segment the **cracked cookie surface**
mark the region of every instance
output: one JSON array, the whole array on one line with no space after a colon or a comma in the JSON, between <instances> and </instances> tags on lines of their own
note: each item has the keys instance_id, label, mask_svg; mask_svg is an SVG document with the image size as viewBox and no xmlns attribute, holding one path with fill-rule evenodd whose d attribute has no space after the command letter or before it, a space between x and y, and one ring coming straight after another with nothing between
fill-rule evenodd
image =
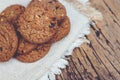
<instances>
[{"instance_id":1,"label":"cracked cookie surface","mask_svg":"<svg viewBox=\"0 0 120 80\"><path fill-rule=\"evenodd\" d=\"M13 26L6 22L5 23L1 22L0 23L0 62L4 62L7 61L12 58L15 53L16 50L18 45L18 39L15 31L13 27Z\"/></svg>"},{"instance_id":2,"label":"cracked cookie surface","mask_svg":"<svg viewBox=\"0 0 120 80\"><path fill-rule=\"evenodd\" d=\"M51 46L51 44L44 44L40 45L36 48L27 54L19 55L16 56L16 60L17 59L22 62L26 62L29 63L34 62L44 57L48 52Z\"/></svg>"}]
</instances>

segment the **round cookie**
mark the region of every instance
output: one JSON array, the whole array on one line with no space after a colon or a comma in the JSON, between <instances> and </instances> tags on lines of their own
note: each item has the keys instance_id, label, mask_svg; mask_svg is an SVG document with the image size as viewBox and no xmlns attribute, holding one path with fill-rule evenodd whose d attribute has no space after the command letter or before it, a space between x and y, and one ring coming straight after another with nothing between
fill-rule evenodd
<instances>
[{"instance_id":1,"label":"round cookie","mask_svg":"<svg viewBox=\"0 0 120 80\"><path fill-rule=\"evenodd\" d=\"M44 44L40 45L36 48L27 54L21 55L17 55L16 58L17 59L22 62L26 62L29 63L34 62L44 57L48 52L50 48L51 44Z\"/></svg>"},{"instance_id":2,"label":"round cookie","mask_svg":"<svg viewBox=\"0 0 120 80\"><path fill-rule=\"evenodd\" d=\"M60 40L66 36L70 31L70 21L68 17L66 16L64 19L58 20L58 27L59 27L57 32L54 36L54 37L48 42L53 43Z\"/></svg>"},{"instance_id":3,"label":"round cookie","mask_svg":"<svg viewBox=\"0 0 120 80\"><path fill-rule=\"evenodd\" d=\"M14 55L18 45L18 39L15 31L13 27L13 26L6 22L4 23L5 22L0 22L0 62L4 62L7 61L12 58L13 54Z\"/></svg>"},{"instance_id":4,"label":"round cookie","mask_svg":"<svg viewBox=\"0 0 120 80\"><path fill-rule=\"evenodd\" d=\"M24 40L25 39L20 39L17 51L17 54L27 54L28 53L37 47L39 45L30 43L29 42Z\"/></svg>"},{"instance_id":5,"label":"round cookie","mask_svg":"<svg viewBox=\"0 0 120 80\"><path fill-rule=\"evenodd\" d=\"M42 6L40 4L39 7L33 6L27 7L24 13L19 17L18 24L18 30L22 36L24 38L28 41L32 43L34 43L41 44L46 42L50 40L57 31L57 21L52 20L52 18L49 13L50 12L46 12Z\"/></svg>"},{"instance_id":6,"label":"round cookie","mask_svg":"<svg viewBox=\"0 0 120 80\"><path fill-rule=\"evenodd\" d=\"M17 4L16 5L12 5L6 8L0 15L0 16L4 16L8 22L12 23L13 25L17 19L20 15L21 14L24 12L25 8L25 7Z\"/></svg>"}]
</instances>

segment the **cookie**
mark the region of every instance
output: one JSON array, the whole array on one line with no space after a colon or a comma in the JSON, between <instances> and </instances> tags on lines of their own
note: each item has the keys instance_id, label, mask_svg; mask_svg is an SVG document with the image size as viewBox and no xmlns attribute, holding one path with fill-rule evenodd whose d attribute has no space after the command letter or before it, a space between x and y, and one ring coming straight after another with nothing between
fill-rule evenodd
<instances>
[{"instance_id":1,"label":"cookie","mask_svg":"<svg viewBox=\"0 0 120 80\"><path fill-rule=\"evenodd\" d=\"M17 59L22 62L24 62L29 63L34 62L44 57L48 52L50 48L51 44L42 44L44 45L40 45L36 48L27 54L21 55L17 55L16 58Z\"/></svg>"},{"instance_id":2,"label":"cookie","mask_svg":"<svg viewBox=\"0 0 120 80\"><path fill-rule=\"evenodd\" d=\"M25 9L26 8L20 5L16 4L17 5L12 5L6 8L0 15L0 16L4 16L8 22L12 23L13 25L17 19L20 15L21 14L24 12Z\"/></svg>"},{"instance_id":3,"label":"cookie","mask_svg":"<svg viewBox=\"0 0 120 80\"><path fill-rule=\"evenodd\" d=\"M7 61L12 58L13 54L14 55L18 45L18 39L15 31L13 27L13 26L6 22L0 22L0 62L4 62Z\"/></svg>"},{"instance_id":4,"label":"cookie","mask_svg":"<svg viewBox=\"0 0 120 80\"><path fill-rule=\"evenodd\" d=\"M18 30L22 36L24 38L28 41L32 43L35 43L40 44L44 43L48 41L54 36L57 31L57 22L53 20L53 19L49 13L48 11L47 13L41 5L38 6L33 6L27 7L24 13L19 17L18 22Z\"/></svg>"},{"instance_id":5,"label":"cookie","mask_svg":"<svg viewBox=\"0 0 120 80\"><path fill-rule=\"evenodd\" d=\"M70 31L70 21L68 17L66 16L64 19L58 20L58 27L59 27L57 32L54 36L54 37L48 42L53 43L60 40L66 36Z\"/></svg>"},{"instance_id":6,"label":"cookie","mask_svg":"<svg viewBox=\"0 0 120 80\"><path fill-rule=\"evenodd\" d=\"M28 53L37 47L39 45L30 43L29 42L24 40L25 39L20 39L17 51L17 54L27 54Z\"/></svg>"},{"instance_id":7,"label":"cookie","mask_svg":"<svg viewBox=\"0 0 120 80\"><path fill-rule=\"evenodd\" d=\"M56 19L54 18L59 19L64 18L66 15L66 8L57 0L32 0L28 6L39 6L39 4L41 4L43 8L44 8L47 13L48 11L50 15L51 14L52 17L53 15L54 19Z\"/></svg>"}]
</instances>

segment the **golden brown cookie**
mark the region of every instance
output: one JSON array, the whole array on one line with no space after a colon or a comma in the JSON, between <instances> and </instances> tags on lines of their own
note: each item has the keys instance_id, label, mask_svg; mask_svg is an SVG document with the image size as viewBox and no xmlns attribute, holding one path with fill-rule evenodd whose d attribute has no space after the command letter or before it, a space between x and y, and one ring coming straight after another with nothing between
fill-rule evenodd
<instances>
[{"instance_id":1,"label":"golden brown cookie","mask_svg":"<svg viewBox=\"0 0 120 80\"><path fill-rule=\"evenodd\" d=\"M29 63L34 62L44 57L48 52L50 48L51 44L43 44L41 45L40 45L36 48L27 54L19 55L16 56L16 59L20 60L18 61Z\"/></svg>"},{"instance_id":2,"label":"golden brown cookie","mask_svg":"<svg viewBox=\"0 0 120 80\"><path fill-rule=\"evenodd\" d=\"M37 44L33 44L27 41L22 38L21 38L19 42L18 49L17 50L17 54L26 54L33 50L34 49L38 46Z\"/></svg>"},{"instance_id":3,"label":"golden brown cookie","mask_svg":"<svg viewBox=\"0 0 120 80\"><path fill-rule=\"evenodd\" d=\"M49 42L52 43L53 43L60 40L66 36L70 31L70 21L68 17L66 16L64 19L58 20L58 27L59 27L57 32Z\"/></svg>"},{"instance_id":4,"label":"golden brown cookie","mask_svg":"<svg viewBox=\"0 0 120 80\"><path fill-rule=\"evenodd\" d=\"M49 13L48 11L47 13L41 5L40 3L39 6L33 6L35 5L27 7L24 13L19 17L18 24L19 28L18 26L18 30L22 36L24 38L28 41L32 43L34 43L41 44L46 42L50 40L57 31L56 29L58 28L57 26L57 22L53 20L53 19Z\"/></svg>"},{"instance_id":5,"label":"golden brown cookie","mask_svg":"<svg viewBox=\"0 0 120 80\"><path fill-rule=\"evenodd\" d=\"M17 5L12 5L6 8L0 15L0 16L4 16L8 22L12 23L13 25L15 23L17 19L20 15L21 14L24 12L25 9L26 8L20 5L16 4Z\"/></svg>"},{"instance_id":6,"label":"golden brown cookie","mask_svg":"<svg viewBox=\"0 0 120 80\"><path fill-rule=\"evenodd\" d=\"M0 62L9 61L7 60L11 59L15 52L17 48L18 44L18 39L15 31L13 27L13 26L6 22L4 23L5 22L0 22Z\"/></svg>"}]
</instances>

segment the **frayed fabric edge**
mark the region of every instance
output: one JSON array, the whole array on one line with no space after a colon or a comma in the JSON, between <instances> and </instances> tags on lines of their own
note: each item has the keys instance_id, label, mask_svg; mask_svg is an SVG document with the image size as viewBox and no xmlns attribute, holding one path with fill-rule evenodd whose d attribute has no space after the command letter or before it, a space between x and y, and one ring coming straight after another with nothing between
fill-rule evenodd
<instances>
[{"instance_id":1,"label":"frayed fabric edge","mask_svg":"<svg viewBox=\"0 0 120 80\"><path fill-rule=\"evenodd\" d=\"M80 32L80 34L78 34L78 39L75 40L64 54L65 55L61 56L61 58L56 61L51 67L49 71L47 71L45 75L44 75L39 79L37 80L56 80L56 75L62 74L61 73L61 69L67 68L66 67L66 65L69 65L68 62L65 57L71 55L72 55L72 53L74 49L74 48L78 47L83 43L85 42L90 43L89 40L86 39L85 35L88 35L90 32L90 30L86 29L87 32L88 30L88 34L82 33L83 34L82 36ZM91 21L101 21L103 20L103 16L102 15L99 11L94 8L90 6L90 4L89 0L86 0L88 1L82 3L82 2L79 1L81 0L66 0L67 2L73 6L76 10L89 18L90 22L90 24L94 22ZM87 27L86 25L86 27L90 28L89 24Z\"/></svg>"},{"instance_id":2,"label":"frayed fabric edge","mask_svg":"<svg viewBox=\"0 0 120 80\"><path fill-rule=\"evenodd\" d=\"M45 75L40 78L39 80L56 80L55 75L57 75L61 74L61 69L67 68L66 67L66 65L69 65L68 62L65 57L71 55L72 55L72 50L73 52L74 48L79 47L82 43L86 42L89 43L89 39L88 41L84 36L80 36L79 38L79 35L77 41L76 39L74 43L72 43L72 44L66 52L65 52L63 56L61 56L61 58L56 61L51 67L49 71L47 71ZM84 35L89 35L87 34L86 34ZM88 27L89 27L89 26L88 25Z\"/></svg>"}]
</instances>

